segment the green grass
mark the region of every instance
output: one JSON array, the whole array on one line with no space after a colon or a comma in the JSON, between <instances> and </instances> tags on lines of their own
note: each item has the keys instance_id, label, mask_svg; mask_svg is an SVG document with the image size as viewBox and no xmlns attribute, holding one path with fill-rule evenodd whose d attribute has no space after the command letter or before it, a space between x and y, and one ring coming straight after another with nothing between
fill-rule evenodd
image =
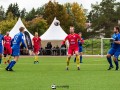
<instances>
[{"instance_id":1,"label":"green grass","mask_svg":"<svg viewBox=\"0 0 120 90\"><path fill-rule=\"evenodd\" d=\"M68 88L58 88L55 90L120 90L120 71L115 71L114 69L110 71L107 71L108 65L108 64L105 58L97 58L89 57L83 58L84 63L82 64L81 65L81 70L79 71L77 70L75 62L74 64L72 58L70 65L70 70L68 71L65 70L66 64L66 57L40 57L40 63L35 65L33 63L33 59L32 57L26 58L26 57L24 58L20 58L19 62L15 65L14 70L16 71L12 72L8 72L4 70L4 69L6 65L2 65L0 71L0 90L52 90L51 87L52 84L54 84L58 86L62 86L67 85L70 87Z\"/></svg>"}]
</instances>

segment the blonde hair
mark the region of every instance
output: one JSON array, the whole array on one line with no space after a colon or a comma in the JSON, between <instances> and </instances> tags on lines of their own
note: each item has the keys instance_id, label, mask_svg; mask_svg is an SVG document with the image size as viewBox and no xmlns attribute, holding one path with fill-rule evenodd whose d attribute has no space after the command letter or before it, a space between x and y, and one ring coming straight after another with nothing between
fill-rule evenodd
<instances>
[{"instance_id":1,"label":"blonde hair","mask_svg":"<svg viewBox=\"0 0 120 90\"><path fill-rule=\"evenodd\" d=\"M35 36L38 36L38 32L35 32Z\"/></svg>"}]
</instances>

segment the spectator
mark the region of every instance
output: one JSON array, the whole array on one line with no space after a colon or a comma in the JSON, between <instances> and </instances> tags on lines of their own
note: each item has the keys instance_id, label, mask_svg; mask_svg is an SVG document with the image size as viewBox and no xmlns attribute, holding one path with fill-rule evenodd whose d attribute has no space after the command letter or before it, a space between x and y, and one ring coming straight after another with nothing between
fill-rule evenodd
<instances>
[{"instance_id":1,"label":"spectator","mask_svg":"<svg viewBox=\"0 0 120 90\"><path fill-rule=\"evenodd\" d=\"M61 55L66 55L66 45L64 44L62 45L61 46Z\"/></svg>"},{"instance_id":2,"label":"spectator","mask_svg":"<svg viewBox=\"0 0 120 90\"><path fill-rule=\"evenodd\" d=\"M60 55L60 49L58 45L56 47L56 51L57 55Z\"/></svg>"},{"instance_id":3,"label":"spectator","mask_svg":"<svg viewBox=\"0 0 120 90\"><path fill-rule=\"evenodd\" d=\"M53 55L56 55L56 48L54 46L52 50L53 51Z\"/></svg>"},{"instance_id":4,"label":"spectator","mask_svg":"<svg viewBox=\"0 0 120 90\"><path fill-rule=\"evenodd\" d=\"M52 46L51 42L48 42L47 45L46 50L47 48L46 53L47 51L47 55L51 55L52 53L51 54Z\"/></svg>"}]
</instances>

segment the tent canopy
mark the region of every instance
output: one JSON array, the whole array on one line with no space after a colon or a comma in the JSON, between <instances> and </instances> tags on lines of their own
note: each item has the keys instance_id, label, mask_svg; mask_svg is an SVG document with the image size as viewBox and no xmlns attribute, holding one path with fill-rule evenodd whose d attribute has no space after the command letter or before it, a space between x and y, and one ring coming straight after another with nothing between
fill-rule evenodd
<instances>
[{"instance_id":1,"label":"tent canopy","mask_svg":"<svg viewBox=\"0 0 120 90\"><path fill-rule=\"evenodd\" d=\"M22 22L21 18L19 18L17 22L13 28L10 32L10 36L13 38L18 32L19 34L19 29L20 27L24 27L25 28L25 32L26 30L29 34L32 40L33 36L26 28Z\"/></svg>"},{"instance_id":2,"label":"tent canopy","mask_svg":"<svg viewBox=\"0 0 120 90\"><path fill-rule=\"evenodd\" d=\"M56 26L54 24L57 20L55 17L50 27L49 28L41 37L42 40L64 40L67 35L61 27L60 25Z\"/></svg>"}]
</instances>

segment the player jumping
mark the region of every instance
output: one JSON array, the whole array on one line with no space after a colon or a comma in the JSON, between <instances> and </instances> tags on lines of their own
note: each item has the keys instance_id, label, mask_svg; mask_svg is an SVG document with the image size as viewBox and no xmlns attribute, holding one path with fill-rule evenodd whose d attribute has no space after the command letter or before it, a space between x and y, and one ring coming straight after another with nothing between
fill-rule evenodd
<instances>
[{"instance_id":1,"label":"player jumping","mask_svg":"<svg viewBox=\"0 0 120 90\"><path fill-rule=\"evenodd\" d=\"M11 45L11 37L9 36L9 32L6 32L6 35L4 37L4 63L7 64L5 63L10 63L11 56L12 52ZM9 55L7 62L6 60L6 56Z\"/></svg>"},{"instance_id":2,"label":"player jumping","mask_svg":"<svg viewBox=\"0 0 120 90\"><path fill-rule=\"evenodd\" d=\"M66 70L69 70L69 64L71 57L73 54L74 52L76 56L76 61L78 70L80 70L80 62L78 50L78 41L79 39L82 43L84 41L82 39L78 34L74 33L74 27L72 26L70 26L70 33L65 39L62 43L62 44L66 44L65 43L68 39L69 44L68 53L67 61L67 65Z\"/></svg>"},{"instance_id":3,"label":"player jumping","mask_svg":"<svg viewBox=\"0 0 120 90\"><path fill-rule=\"evenodd\" d=\"M0 33L0 65L2 62L2 58L3 48L2 44L4 39L4 37L5 36L1 35L1 30Z\"/></svg>"},{"instance_id":4,"label":"player jumping","mask_svg":"<svg viewBox=\"0 0 120 90\"><path fill-rule=\"evenodd\" d=\"M11 44L13 44L12 47L12 55L14 58L6 68L7 71L13 71L12 67L15 65L19 58L20 52L20 44L22 43L23 46L27 49L23 39L24 27L20 27L19 30L20 32L14 36L13 40L12 38L13 43Z\"/></svg>"},{"instance_id":5,"label":"player jumping","mask_svg":"<svg viewBox=\"0 0 120 90\"><path fill-rule=\"evenodd\" d=\"M111 70L113 67L111 56L114 55L113 58L114 62L116 66L116 70L120 69L119 68L118 59L118 57L120 53L120 32L119 34L120 29L118 26L114 27L114 33L112 37L114 39L111 40L112 44L112 45L109 51L108 50L107 59L110 65L108 69L109 70Z\"/></svg>"},{"instance_id":6,"label":"player jumping","mask_svg":"<svg viewBox=\"0 0 120 90\"><path fill-rule=\"evenodd\" d=\"M82 43L79 39L78 41L79 51L78 49L80 56L80 63L84 63L82 61L82 56L83 46L82 46L84 41L84 39ZM82 34L83 33L79 32L79 36L82 37ZM76 62L76 58L74 58L74 62ZM84 38L82 38L82 39L83 39Z\"/></svg>"},{"instance_id":7,"label":"player jumping","mask_svg":"<svg viewBox=\"0 0 120 90\"><path fill-rule=\"evenodd\" d=\"M40 49L41 43L41 38L39 37L37 32L35 32L35 36L33 37L32 42L34 50L33 51L35 55L34 64L39 63L38 58L38 54Z\"/></svg>"}]
</instances>

